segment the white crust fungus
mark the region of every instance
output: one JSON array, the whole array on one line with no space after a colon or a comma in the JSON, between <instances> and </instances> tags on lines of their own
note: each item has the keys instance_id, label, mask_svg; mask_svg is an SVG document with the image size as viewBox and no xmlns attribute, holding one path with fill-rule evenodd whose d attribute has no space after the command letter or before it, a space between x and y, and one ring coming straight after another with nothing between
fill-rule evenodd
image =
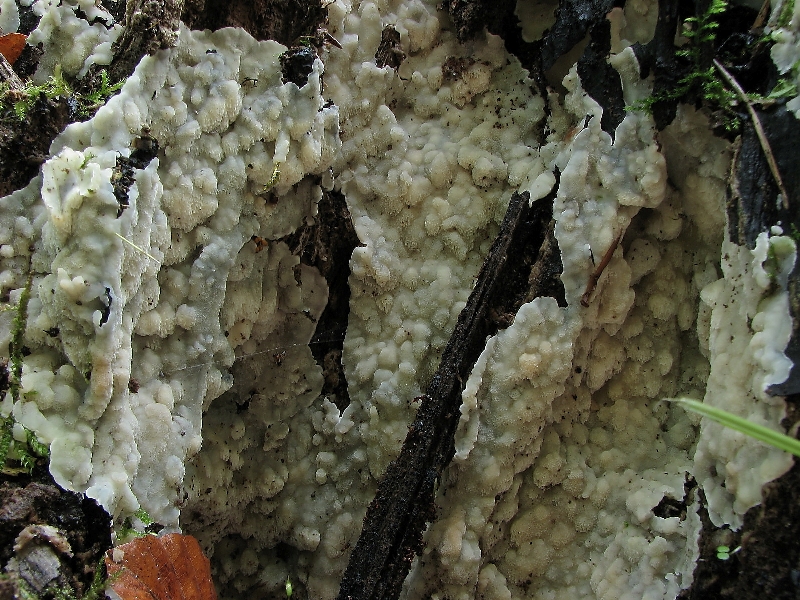
<instances>
[{"instance_id":1,"label":"white crust fungus","mask_svg":"<svg viewBox=\"0 0 800 600\"><path fill-rule=\"evenodd\" d=\"M13 195L28 203L39 188L42 206L35 224L42 232L32 259L35 276L27 330L34 349L25 362L21 401L13 408L16 418L52 447L51 471L61 485L88 493L117 517L142 507L161 524L177 525L185 461L200 449L202 410L233 384L228 370L240 346L257 353L261 344L284 344L290 320L299 318L291 340L308 339L328 296L320 274L299 264L282 243L273 242L261 254L250 240L254 234L271 241L289 233L314 214L319 190L302 179L305 174L325 172L338 146L336 107L325 108L320 92L322 65L317 60L305 86L282 84L277 57L286 48L274 42L257 42L241 30L228 29L211 34L181 30L179 46L142 61L121 91L88 123L71 125L52 145L53 157L28 189ZM119 204L112 185L118 157L129 157L137 137L154 138L164 153L136 171L126 207ZM310 355L296 350L286 360L286 369L301 363L313 371ZM264 187L280 162L280 178L267 199ZM4 204L4 211L34 217L12 202ZM280 157L275 159L280 133L288 131ZM271 393L288 394L281 385L274 385ZM303 150L313 139L317 152ZM241 85L246 77L257 83Z\"/></svg>"},{"instance_id":2,"label":"white crust fungus","mask_svg":"<svg viewBox=\"0 0 800 600\"><path fill-rule=\"evenodd\" d=\"M765 232L760 234L753 250L725 241L722 248L722 268L724 277L702 288L701 299L710 309L710 317L706 324L710 367L704 402L727 410L756 423L777 429L786 410L782 398L769 396L765 391L769 385L782 382L788 377L792 362L782 353L789 341L789 302L786 281L794 265L796 250L794 242L789 237L771 236ZM716 525L729 524L736 528L741 527L743 512L760 501L762 484L786 472L794 464L791 455L725 428L714 422L703 421L695 455L695 473L708 498L709 516Z\"/></svg>"},{"instance_id":3,"label":"white crust fungus","mask_svg":"<svg viewBox=\"0 0 800 600\"><path fill-rule=\"evenodd\" d=\"M83 77L93 64L108 65L112 59L112 44L122 32L122 25L115 23L111 14L102 8L93 0L36 0L32 5L32 10L40 19L38 26L30 34L27 41L29 45L36 46L42 44L44 52L33 78L34 83L41 84L60 70L64 75ZM78 10L83 14L78 16Z\"/></svg>"},{"instance_id":4,"label":"white crust fungus","mask_svg":"<svg viewBox=\"0 0 800 600\"><path fill-rule=\"evenodd\" d=\"M713 521L737 526L765 483L790 465L788 457L686 413L662 398L693 396L778 428L783 402L763 391L789 373L786 281L796 250L787 237L762 235L753 251L722 239L729 146L711 135L704 115L682 107L674 123L658 136L649 115L629 111L612 136L600 129L602 108L584 92L575 67L562 80L567 93L538 97L517 60L507 54L500 39L487 34L462 47L433 0L336 0L328 5L328 29L343 45L325 54L324 103L319 60L304 87L280 83L279 43L255 41L242 31L180 32L178 46L144 59L119 94L87 124L73 125L57 139L40 178L0 202L0 217L12 226L0 233L0 281L15 301L24 285L31 243L34 278L20 403L2 407L52 447L51 470L61 484L94 496L118 518L141 506L164 524L187 528L210 550L225 597L280 594L287 576L311 598L332 600L378 478L400 449L420 393L430 379L513 192L529 191L535 203L557 186L554 209L567 306L542 297L522 306L509 327L490 339L463 391L455 457L438 490L438 513L404 590L405 599L672 598L691 583L700 526L695 497L680 516L658 516L654 510L664 497L682 501L687 477L695 477L706 492ZM345 194L360 242L351 259L349 323L342 356L351 403L320 396L322 374L307 345L328 297L324 280L278 240L314 216L320 189L307 175L316 174ZM650 93L628 45L651 37L658 5L642 0L612 13L615 53L609 62L619 71L629 105ZM137 174L121 215L111 182L116 162L147 129L163 151ZM80 2L36 3L47 56L58 48ZM396 70L374 64L382 28L391 23L406 57ZM554 4L532 9L518 3L525 36L538 38ZM63 59L65 72L78 73L99 56L100 36ZM796 62L795 17L774 50L778 66ZM608 252L608 264L582 307L590 276ZM11 322L3 317L0 339L7 349ZM458 73L444 67L449 57L462 62ZM255 235L270 241L264 249L248 240Z\"/></svg>"}]
</instances>

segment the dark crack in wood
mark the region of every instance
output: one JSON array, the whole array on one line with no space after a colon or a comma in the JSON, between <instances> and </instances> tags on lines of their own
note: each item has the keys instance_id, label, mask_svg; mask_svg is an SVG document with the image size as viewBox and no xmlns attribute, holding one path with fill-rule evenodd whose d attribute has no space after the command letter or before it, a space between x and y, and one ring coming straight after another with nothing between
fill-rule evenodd
<instances>
[{"instance_id":1,"label":"dark crack in wood","mask_svg":"<svg viewBox=\"0 0 800 600\"><path fill-rule=\"evenodd\" d=\"M584 89L603 109L601 120L601 128L613 138L615 130L625 117L625 104L620 76L616 69L606 61L611 50L611 23L606 19L596 24L591 28L590 35L591 40L577 64L577 71Z\"/></svg>"},{"instance_id":2,"label":"dark crack in wood","mask_svg":"<svg viewBox=\"0 0 800 600\"><path fill-rule=\"evenodd\" d=\"M318 320L314 334L309 344L313 356L323 371L324 381L321 393L330 397L340 410L344 410L350 403L347 383L341 361L343 346L349 315L350 289L348 283L350 272L349 260L355 248L362 245L355 231L344 195L338 191L324 192L318 206L318 212L312 224L303 226L284 239L293 254L298 255L302 263L317 268L326 280L328 287L328 302Z\"/></svg>"}]
</instances>

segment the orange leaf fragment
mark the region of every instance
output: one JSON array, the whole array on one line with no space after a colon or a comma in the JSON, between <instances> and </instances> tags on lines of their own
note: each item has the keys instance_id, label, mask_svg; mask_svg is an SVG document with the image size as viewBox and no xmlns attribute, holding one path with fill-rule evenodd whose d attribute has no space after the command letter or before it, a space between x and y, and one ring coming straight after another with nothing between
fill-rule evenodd
<instances>
[{"instance_id":1,"label":"orange leaf fragment","mask_svg":"<svg viewBox=\"0 0 800 600\"><path fill-rule=\"evenodd\" d=\"M16 33L12 33L0 36L0 55L1 53L12 66L15 63L25 47L27 38L27 35Z\"/></svg>"},{"instance_id":2,"label":"orange leaf fragment","mask_svg":"<svg viewBox=\"0 0 800 600\"><path fill-rule=\"evenodd\" d=\"M217 600L217 595L211 578L210 563L203 553L197 540L192 536L174 533L159 537L148 535L108 551L105 558L105 562L111 589L123 600ZM118 563L114 559L115 555L119 557Z\"/></svg>"}]
</instances>

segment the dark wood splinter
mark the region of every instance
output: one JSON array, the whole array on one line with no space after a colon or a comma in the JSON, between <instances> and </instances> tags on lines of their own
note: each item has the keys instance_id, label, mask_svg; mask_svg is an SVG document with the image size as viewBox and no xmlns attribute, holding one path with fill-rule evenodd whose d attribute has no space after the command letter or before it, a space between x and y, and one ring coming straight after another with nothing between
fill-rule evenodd
<instances>
[{"instance_id":1,"label":"dark wood splinter","mask_svg":"<svg viewBox=\"0 0 800 600\"><path fill-rule=\"evenodd\" d=\"M591 297L603 272L610 262L617 247L622 238L624 231L618 234L591 275L588 282L580 302L583 307L588 307L590 303Z\"/></svg>"},{"instance_id":2,"label":"dark wood splinter","mask_svg":"<svg viewBox=\"0 0 800 600\"><path fill-rule=\"evenodd\" d=\"M422 396L420 406L397 458L388 467L380 482L374 499L367 510L361 534L351 556L341 583L338 600L390 600L398 597L415 554L423 549L423 534L426 524L435 518L435 486L454 453L454 436L460 415L461 394L463 386L485 345L487 336L496 333L497 327L489 315L496 291L510 279L503 269L510 250L533 229L545 230L530 220L531 210L527 193L513 195L499 232L480 271L476 285L459 317L453 333L442 355L440 365ZM532 244L536 255L543 242L539 237Z\"/></svg>"}]
</instances>

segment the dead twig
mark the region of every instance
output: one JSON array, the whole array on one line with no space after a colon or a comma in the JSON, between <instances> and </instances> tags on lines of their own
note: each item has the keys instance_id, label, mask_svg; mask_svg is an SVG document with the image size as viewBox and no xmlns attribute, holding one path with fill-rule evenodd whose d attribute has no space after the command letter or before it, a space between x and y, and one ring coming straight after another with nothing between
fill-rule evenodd
<instances>
[{"instance_id":1,"label":"dead twig","mask_svg":"<svg viewBox=\"0 0 800 600\"><path fill-rule=\"evenodd\" d=\"M624 231L619 233L605 253L600 262L590 276L590 277L580 302L583 307L588 307L590 303L591 297L603 272L610 262L615 251L623 235Z\"/></svg>"},{"instance_id":2,"label":"dead twig","mask_svg":"<svg viewBox=\"0 0 800 600\"><path fill-rule=\"evenodd\" d=\"M733 88L736 93L744 103L750 115L756 134L758 138L771 172L781 194L784 209L788 211L789 207L789 199L787 191L784 186L774 155L762 125L749 97L734 78L723 66L718 60L714 59L714 65L728 84Z\"/></svg>"}]
</instances>

